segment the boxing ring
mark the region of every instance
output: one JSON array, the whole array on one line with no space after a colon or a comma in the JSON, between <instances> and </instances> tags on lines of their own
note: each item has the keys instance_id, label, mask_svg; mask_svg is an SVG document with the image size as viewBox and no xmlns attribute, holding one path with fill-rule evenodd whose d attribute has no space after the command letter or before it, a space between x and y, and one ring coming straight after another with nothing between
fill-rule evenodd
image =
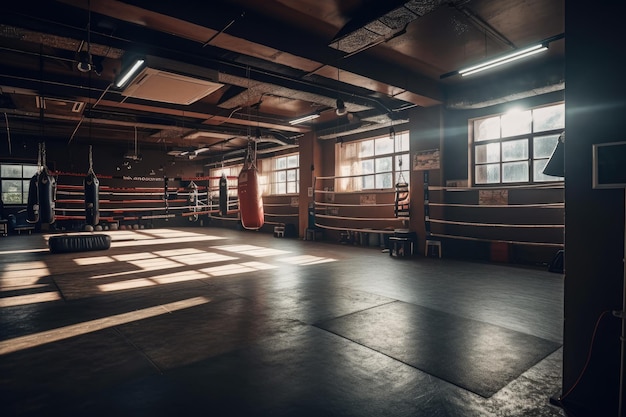
<instances>
[{"instance_id":1,"label":"boxing ring","mask_svg":"<svg viewBox=\"0 0 626 417\"><path fill-rule=\"evenodd\" d=\"M364 175L350 175L346 176L318 176L313 179L313 203L309 210L309 224L308 229L315 229L330 233L339 234L340 241L348 243L356 240L365 245L362 237L371 235L384 237L395 234L399 230L408 229L409 215L408 200L408 187L403 186L402 191L405 195L398 192L398 186L394 189L374 189L346 192L335 192L340 182L351 181L358 181Z\"/></svg>"},{"instance_id":2,"label":"boxing ring","mask_svg":"<svg viewBox=\"0 0 626 417\"><path fill-rule=\"evenodd\" d=\"M141 228L149 225L151 220L183 218L191 222L197 222L201 216L231 221L238 221L239 208L236 195L221 195L224 191L217 184L221 177L142 177L98 175L98 179L106 184L98 186L96 210L99 214L99 219L94 226L106 230L110 229ZM56 221L65 224L85 222L86 188L78 182L83 180L84 174L61 172L53 172L56 182L56 191L54 208ZM227 177L228 183L226 193L236 189L237 177Z\"/></svg>"}]
</instances>

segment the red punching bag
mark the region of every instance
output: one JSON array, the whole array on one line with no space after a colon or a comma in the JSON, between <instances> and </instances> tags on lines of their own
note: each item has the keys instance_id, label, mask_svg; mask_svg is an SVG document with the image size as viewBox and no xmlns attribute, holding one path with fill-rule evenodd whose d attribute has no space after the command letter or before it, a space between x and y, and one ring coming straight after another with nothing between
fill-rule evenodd
<instances>
[{"instance_id":1,"label":"red punching bag","mask_svg":"<svg viewBox=\"0 0 626 417\"><path fill-rule=\"evenodd\" d=\"M238 187L239 207L242 226L246 229L257 230L263 226L264 222L264 213L262 197L258 182L258 172L256 167L251 160L247 160L242 169L238 177Z\"/></svg>"}]
</instances>

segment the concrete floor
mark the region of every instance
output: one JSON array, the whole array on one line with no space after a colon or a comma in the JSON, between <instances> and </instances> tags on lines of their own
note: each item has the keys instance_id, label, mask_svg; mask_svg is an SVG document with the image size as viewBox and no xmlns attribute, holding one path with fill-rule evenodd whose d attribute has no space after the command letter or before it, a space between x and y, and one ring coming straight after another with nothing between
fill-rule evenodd
<instances>
[{"instance_id":1,"label":"concrete floor","mask_svg":"<svg viewBox=\"0 0 626 417\"><path fill-rule=\"evenodd\" d=\"M412 416L489 417L504 416L547 417L564 415L562 410L549 404L549 397L561 392L561 361L563 276L542 270L444 259L433 259L417 255L410 259L393 258L379 248L346 246L335 243L278 238L265 234L209 228L189 228L107 232L114 239L110 250L51 255L44 234L0 237L0 412L3 416L86 415L145 416L195 415L210 416ZM521 345L543 343L549 353L533 359L492 395L480 395L453 381L483 366L483 383L490 385L490 370L499 375L518 364L518 345L507 350L507 340L522 340ZM453 382L426 371L448 364ZM475 358L476 349L491 355L493 362ZM503 344L504 350L489 352L492 342ZM454 337L441 337L444 331L454 331Z\"/></svg>"}]
</instances>

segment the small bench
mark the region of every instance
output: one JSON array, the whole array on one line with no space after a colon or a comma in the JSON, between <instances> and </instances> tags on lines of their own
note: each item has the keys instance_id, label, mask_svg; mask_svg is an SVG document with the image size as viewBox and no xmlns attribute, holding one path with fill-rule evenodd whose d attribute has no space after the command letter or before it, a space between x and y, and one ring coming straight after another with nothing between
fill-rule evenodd
<instances>
[{"instance_id":1,"label":"small bench","mask_svg":"<svg viewBox=\"0 0 626 417\"><path fill-rule=\"evenodd\" d=\"M105 250L109 249L111 244L111 236L104 234L76 234L74 235L55 235L50 237L48 241L49 250L53 253L64 253L88 251Z\"/></svg>"},{"instance_id":2,"label":"small bench","mask_svg":"<svg viewBox=\"0 0 626 417\"><path fill-rule=\"evenodd\" d=\"M283 226L275 226L273 231L274 235L274 237L284 237L285 231L285 227Z\"/></svg>"},{"instance_id":3,"label":"small bench","mask_svg":"<svg viewBox=\"0 0 626 417\"><path fill-rule=\"evenodd\" d=\"M410 237L406 237L390 236L389 239L390 246L389 251L389 256L404 257L408 257L413 255L414 245L414 240Z\"/></svg>"}]
</instances>

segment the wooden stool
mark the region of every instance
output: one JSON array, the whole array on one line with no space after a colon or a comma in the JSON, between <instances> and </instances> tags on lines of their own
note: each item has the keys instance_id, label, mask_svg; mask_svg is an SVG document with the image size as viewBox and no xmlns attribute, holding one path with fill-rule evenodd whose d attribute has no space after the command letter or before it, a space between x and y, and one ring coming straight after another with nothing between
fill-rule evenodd
<instances>
[{"instance_id":1,"label":"wooden stool","mask_svg":"<svg viewBox=\"0 0 626 417\"><path fill-rule=\"evenodd\" d=\"M441 242L437 240L428 240L427 238L425 248L425 256L429 256L429 249L432 248L437 249L439 259L440 258L442 257L442 251Z\"/></svg>"}]
</instances>

